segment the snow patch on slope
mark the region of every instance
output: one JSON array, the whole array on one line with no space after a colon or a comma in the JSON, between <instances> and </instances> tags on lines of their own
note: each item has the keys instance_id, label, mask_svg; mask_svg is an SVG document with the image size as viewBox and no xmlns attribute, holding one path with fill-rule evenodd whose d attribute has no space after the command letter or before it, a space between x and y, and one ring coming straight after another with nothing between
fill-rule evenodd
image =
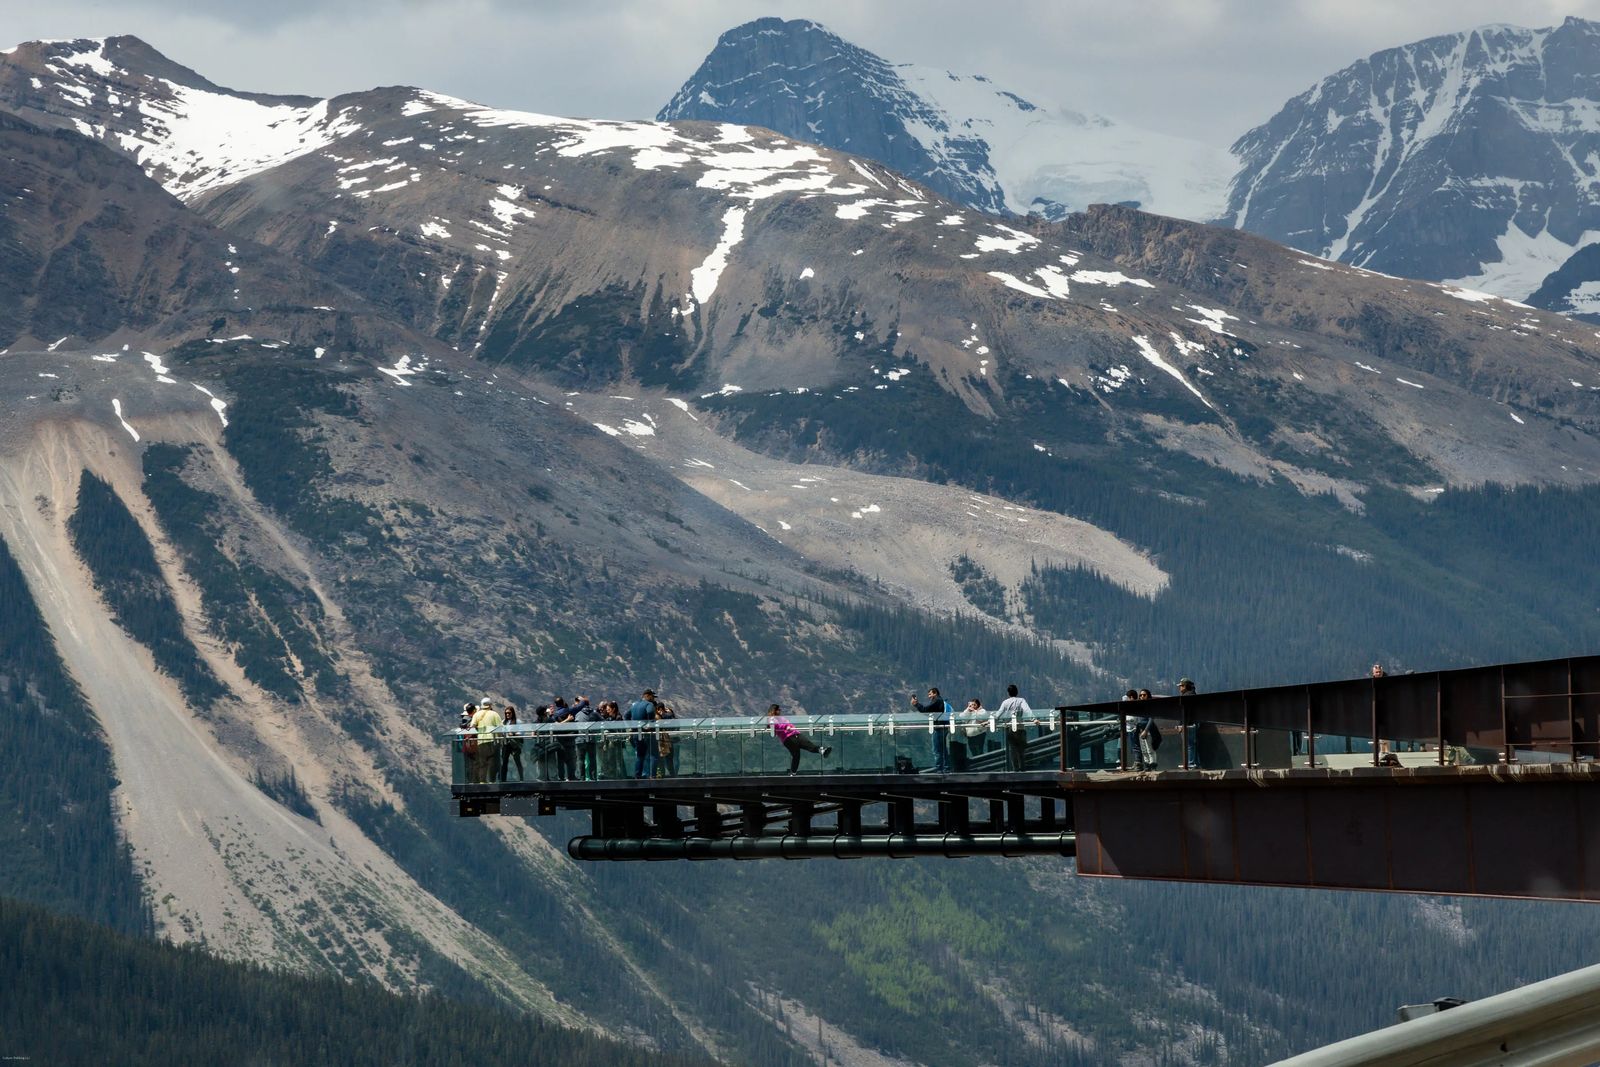
<instances>
[{"instance_id":1,"label":"snow patch on slope","mask_svg":"<svg viewBox=\"0 0 1600 1067\"><path fill-rule=\"evenodd\" d=\"M691 297L694 302L702 305L710 299L727 264L730 251L743 239L744 225L747 212L745 208L731 206L723 214L723 233L718 243L702 264L691 272Z\"/></svg>"},{"instance_id":2,"label":"snow patch on slope","mask_svg":"<svg viewBox=\"0 0 1600 1067\"><path fill-rule=\"evenodd\" d=\"M1094 203L1136 202L1144 210L1203 222L1221 216L1236 163L1225 149L1130 126L1105 117L1039 107L983 77L912 65L893 67L908 89L945 117L944 130L925 123L908 124L913 135L934 158L954 161L964 154L954 140L979 137L986 146L992 177L1003 192L1006 207L1014 213L1079 211Z\"/></svg>"}]
</instances>

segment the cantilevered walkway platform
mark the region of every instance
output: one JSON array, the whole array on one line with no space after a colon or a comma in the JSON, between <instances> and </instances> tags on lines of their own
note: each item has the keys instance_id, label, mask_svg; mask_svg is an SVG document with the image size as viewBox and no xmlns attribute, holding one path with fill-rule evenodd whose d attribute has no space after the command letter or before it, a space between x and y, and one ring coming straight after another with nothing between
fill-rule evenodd
<instances>
[{"instance_id":1,"label":"cantilevered walkway platform","mask_svg":"<svg viewBox=\"0 0 1600 1067\"><path fill-rule=\"evenodd\" d=\"M1467 895L1600 900L1600 661L1600 656L1126 702L1062 706L1019 719L957 716L947 723L904 714L797 717L793 723L829 754L803 753L798 774L789 775L790 756L761 718L676 719L642 732L632 723L524 727L498 732L469 757L459 733L449 739L455 770L452 793L463 815L548 815L565 809L589 812L592 831L568 844L574 857L593 860L823 858L1000 855L1073 855L1081 875ZM1162 734L1154 769L1140 771L1137 733L1147 717ZM526 780L496 781L503 755L519 746ZM933 738L940 732L952 751L952 771L931 773ZM640 747L657 762L656 777L633 778Z\"/></svg>"}]
</instances>

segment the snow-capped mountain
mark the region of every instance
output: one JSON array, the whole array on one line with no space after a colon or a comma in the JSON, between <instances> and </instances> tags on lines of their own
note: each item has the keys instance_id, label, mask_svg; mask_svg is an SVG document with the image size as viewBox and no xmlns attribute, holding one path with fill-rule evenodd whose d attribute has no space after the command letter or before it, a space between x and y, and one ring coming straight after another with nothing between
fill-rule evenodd
<instances>
[{"instance_id":1,"label":"snow-capped mountain","mask_svg":"<svg viewBox=\"0 0 1600 1067\"><path fill-rule=\"evenodd\" d=\"M53 126L67 125L86 136L109 143L132 156L175 195L185 199L274 166L328 144L350 129L324 100L300 96L273 96L222 89L188 68L176 64L135 37L119 36L98 40L32 42L0 54L0 88L12 102L9 109L23 118Z\"/></svg>"},{"instance_id":2,"label":"snow-capped mountain","mask_svg":"<svg viewBox=\"0 0 1600 1067\"><path fill-rule=\"evenodd\" d=\"M1029 396L1044 404L1091 402L1114 422L1155 412L1231 427L1249 416L1279 424L1287 417L1280 390L1304 393L1312 451L1354 455L1376 446L1420 455L1446 481L1520 480L1600 467L1543 418L1514 431L1505 403L1594 431L1592 354L1573 350L1570 324L1465 291L1404 285L1264 246L1244 246L1214 263L1200 255L1213 231L1198 226L1164 232L1164 253L1213 274L1179 276L1168 262L1142 258L1139 272L1075 243L1071 230L1037 220L1002 220L961 208L900 177L880 163L734 123L593 121L490 108L425 90L396 86L322 100L235 94L159 58L141 42L115 38L25 45L0 58L0 107L80 131L133 158L214 227L307 265L398 324L481 360L549 375L574 389L640 384L703 396L864 389L888 396L931 387L986 419ZM1329 407L1370 411L1370 424L1338 431L1311 414ZM1312 313L1323 305L1371 310L1359 328ZM1255 262L1264 276L1238 288L1216 287L1217 276L1235 277ZM348 317L359 308L333 291L319 314ZM1229 429L1227 449L1255 455L1259 444ZM1109 242L1115 257L1135 257L1135 247ZM1182 444L1210 455L1216 442Z\"/></svg>"},{"instance_id":3,"label":"snow-capped mountain","mask_svg":"<svg viewBox=\"0 0 1600 1067\"><path fill-rule=\"evenodd\" d=\"M1447 281L1520 299L1528 297L1577 250L1600 237L1600 24L1571 17L1558 27L1542 29L1490 26L1381 51L1324 79L1292 100L1270 121L1244 135L1233 148L1241 163L1223 221L1324 257L1397 275Z\"/></svg>"},{"instance_id":4,"label":"snow-capped mountain","mask_svg":"<svg viewBox=\"0 0 1600 1067\"><path fill-rule=\"evenodd\" d=\"M1233 162L1224 150L1095 116L1038 105L984 77L888 61L846 41L813 21L761 18L725 32L700 67L658 114L658 119L729 121L768 127L782 133L877 160L964 205L994 213L1035 214L1055 218L1093 203L1123 203L1156 213L1204 221L1220 213Z\"/></svg>"}]
</instances>

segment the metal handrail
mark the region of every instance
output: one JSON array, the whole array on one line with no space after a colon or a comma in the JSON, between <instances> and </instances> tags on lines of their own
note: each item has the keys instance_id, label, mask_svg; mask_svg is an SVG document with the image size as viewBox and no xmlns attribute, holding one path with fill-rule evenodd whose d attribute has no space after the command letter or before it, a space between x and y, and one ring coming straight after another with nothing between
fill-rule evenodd
<instances>
[{"instance_id":1,"label":"metal handrail","mask_svg":"<svg viewBox=\"0 0 1600 1067\"><path fill-rule=\"evenodd\" d=\"M881 730L892 733L910 730L959 732L974 724L988 724L987 732L1002 733L1012 729L1044 728L1052 733L1061 727L1062 717L1054 711L1027 716L998 716L989 712L974 715L959 710L948 718L912 713L854 714L812 716L788 715L785 719L806 732L826 736L837 732L873 734ZM646 720L607 720L583 723L526 723L504 724L491 730L497 737L575 736L587 733L634 733L644 730L667 730L677 734L730 735L758 735L771 730L767 716L712 717ZM470 726L452 728L444 737L454 738L486 732ZM1116 718L1069 720L1071 725L1105 725L1118 723Z\"/></svg>"}]
</instances>

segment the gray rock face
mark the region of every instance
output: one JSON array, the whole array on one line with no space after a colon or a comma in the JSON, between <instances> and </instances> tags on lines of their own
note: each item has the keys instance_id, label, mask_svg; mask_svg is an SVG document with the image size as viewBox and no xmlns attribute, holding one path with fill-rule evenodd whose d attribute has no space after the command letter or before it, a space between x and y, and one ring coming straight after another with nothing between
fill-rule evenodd
<instances>
[{"instance_id":1,"label":"gray rock face","mask_svg":"<svg viewBox=\"0 0 1600 1067\"><path fill-rule=\"evenodd\" d=\"M1233 182L1225 222L1333 260L1399 275L1457 282L1510 297L1525 298L1576 250L1600 234L1600 195L1593 186L1600 171L1600 24L1569 17L1560 27L1534 30L1499 25L1426 40L1377 53L1319 82L1233 145L1242 165Z\"/></svg>"},{"instance_id":2,"label":"gray rock face","mask_svg":"<svg viewBox=\"0 0 1600 1067\"><path fill-rule=\"evenodd\" d=\"M946 115L914 92L893 66L875 54L847 42L815 22L768 17L743 24L724 33L701 66L656 116L661 121L694 120L725 121L764 126L786 135L876 159L953 200L986 211L1005 212L1005 199L982 138L952 131ZM907 127L915 125L942 135L945 152L936 155Z\"/></svg>"},{"instance_id":3,"label":"gray rock face","mask_svg":"<svg viewBox=\"0 0 1600 1067\"><path fill-rule=\"evenodd\" d=\"M1600 322L1600 243L1586 245L1573 254L1561 267L1547 276L1542 284L1525 301L1534 307L1573 316L1590 322Z\"/></svg>"}]
</instances>

